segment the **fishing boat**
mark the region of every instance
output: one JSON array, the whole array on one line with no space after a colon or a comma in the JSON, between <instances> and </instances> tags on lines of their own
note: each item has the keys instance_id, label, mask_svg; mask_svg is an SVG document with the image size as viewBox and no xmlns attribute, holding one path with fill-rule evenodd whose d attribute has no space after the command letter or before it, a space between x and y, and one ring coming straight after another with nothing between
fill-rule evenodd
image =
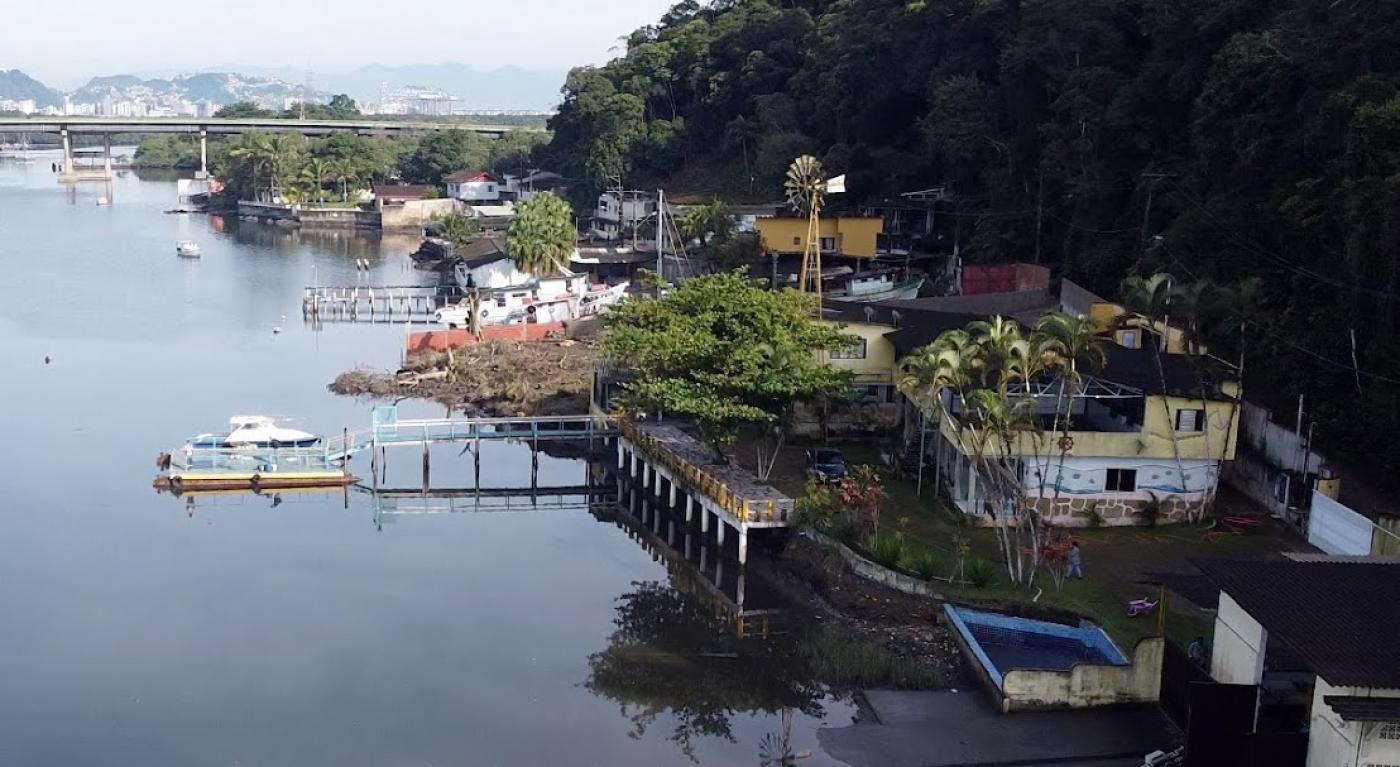
<instances>
[{"instance_id":1,"label":"fishing boat","mask_svg":"<svg viewBox=\"0 0 1400 767\"><path fill-rule=\"evenodd\" d=\"M611 286L590 286L584 289L585 281L580 280L558 281L567 285L565 292L557 292L561 286L552 285L553 280L535 281L522 285L481 292L476 308L478 326L505 325L523 323L549 323L562 322L605 313L625 296L629 282ZM465 328L471 325L472 300L467 298L454 305L445 306L434 314L435 321L450 328Z\"/></svg>"},{"instance_id":2,"label":"fishing boat","mask_svg":"<svg viewBox=\"0 0 1400 767\"><path fill-rule=\"evenodd\" d=\"M176 251L178 256L185 258L199 258L201 254L200 246L196 242L188 240L183 240L176 243Z\"/></svg>"},{"instance_id":3,"label":"fishing boat","mask_svg":"<svg viewBox=\"0 0 1400 767\"><path fill-rule=\"evenodd\" d=\"M267 448L312 447L320 443L321 436L300 430L278 426L272 417L257 415L240 415L231 417L229 422L230 430L224 434L201 434L188 441L187 448L202 449L229 449L249 447Z\"/></svg>"},{"instance_id":4,"label":"fishing boat","mask_svg":"<svg viewBox=\"0 0 1400 767\"><path fill-rule=\"evenodd\" d=\"M926 278L921 277L905 280L897 280L894 272L879 272L853 275L842 288L825 291L824 296L835 299L852 301L875 302L894 300L906 300L916 298Z\"/></svg>"}]
</instances>

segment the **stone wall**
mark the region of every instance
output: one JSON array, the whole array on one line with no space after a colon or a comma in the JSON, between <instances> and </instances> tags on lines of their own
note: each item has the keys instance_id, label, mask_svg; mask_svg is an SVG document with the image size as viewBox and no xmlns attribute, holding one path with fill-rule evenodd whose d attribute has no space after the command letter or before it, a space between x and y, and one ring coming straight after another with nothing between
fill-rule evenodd
<instances>
[{"instance_id":1,"label":"stone wall","mask_svg":"<svg viewBox=\"0 0 1400 767\"><path fill-rule=\"evenodd\" d=\"M1142 510L1149 500L1130 496L1109 498L1090 496L1063 496L1058 499L1032 497L1029 502L1049 525L1065 527L1092 527L1090 508L1094 509L1102 520L1103 526L1145 526L1149 522L1142 514ZM1156 523L1160 525L1187 522L1192 512L1199 509L1202 499L1177 496L1160 496L1161 507Z\"/></svg>"}]
</instances>

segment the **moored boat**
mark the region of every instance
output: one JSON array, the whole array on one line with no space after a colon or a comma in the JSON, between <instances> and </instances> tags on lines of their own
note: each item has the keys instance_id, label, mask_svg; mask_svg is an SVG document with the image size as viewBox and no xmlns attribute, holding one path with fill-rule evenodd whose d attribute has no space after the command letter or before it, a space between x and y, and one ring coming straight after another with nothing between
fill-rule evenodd
<instances>
[{"instance_id":1,"label":"moored boat","mask_svg":"<svg viewBox=\"0 0 1400 767\"><path fill-rule=\"evenodd\" d=\"M278 426L271 417L258 415L241 415L230 418L230 431L224 434L201 434L191 439L185 446L189 449L230 449L247 447L270 448L298 448L313 447L320 443L322 437L301 430Z\"/></svg>"},{"instance_id":2,"label":"moored boat","mask_svg":"<svg viewBox=\"0 0 1400 767\"><path fill-rule=\"evenodd\" d=\"M188 258L198 258L202 255L200 247L197 242L186 240L177 242L176 247L177 256Z\"/></svg>"}]
</instances>

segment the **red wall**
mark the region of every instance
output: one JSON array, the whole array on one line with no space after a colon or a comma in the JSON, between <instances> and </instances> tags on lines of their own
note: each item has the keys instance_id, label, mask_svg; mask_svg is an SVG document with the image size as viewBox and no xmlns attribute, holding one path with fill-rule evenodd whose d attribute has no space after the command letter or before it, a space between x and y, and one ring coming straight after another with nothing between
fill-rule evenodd
<instances>
[{"instance_id":1,"label":"red wall","mask_svg":"<svg viewBox=\"0 0 1400 767\"><path fill-rule=\"evenodd\" d=\"M963 267L961 291L963 295L1029 291L1043 291L1049 288L1050 273L1048 268L1034 264L1014 263L991 265L969 265Z\"/></svg>"},{"instance_id":2,"label":"red wall","mask_svg":"<svg viewBox=\"0 0 1400 767\"><path fill-rule=\"evenodd\" d=\"M412 333L408 338L408 353L413 354L428 351L444 351L448 349L474 345L476 341L471 332L465 329L449 329ZM565 325L561 322L540 324L532 323L509 325L495 325L482 328L482 341L539 341L551 333L563 334Z\"/></svg>"}]
</instances>

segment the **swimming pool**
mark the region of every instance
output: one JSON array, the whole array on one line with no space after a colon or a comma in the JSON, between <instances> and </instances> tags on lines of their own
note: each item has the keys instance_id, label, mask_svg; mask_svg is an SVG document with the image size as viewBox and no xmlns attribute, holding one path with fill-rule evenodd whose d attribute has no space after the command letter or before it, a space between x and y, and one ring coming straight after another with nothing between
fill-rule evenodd
<instances>
[{"instance_id":1,"label":"swimming pool","mask_svg":"<svg viewBox=\"0 0 1400 767\"><path fill-rule=\"evenodd\" d=\"M995 684L1000 688L1005 672L1017 669L1067 671L1081 664L1125 666L1130 662L1099 627L1086 623L1078 627L945 605L945 612L978 663L982 665Z\"/></svg>"}]
</instances>

